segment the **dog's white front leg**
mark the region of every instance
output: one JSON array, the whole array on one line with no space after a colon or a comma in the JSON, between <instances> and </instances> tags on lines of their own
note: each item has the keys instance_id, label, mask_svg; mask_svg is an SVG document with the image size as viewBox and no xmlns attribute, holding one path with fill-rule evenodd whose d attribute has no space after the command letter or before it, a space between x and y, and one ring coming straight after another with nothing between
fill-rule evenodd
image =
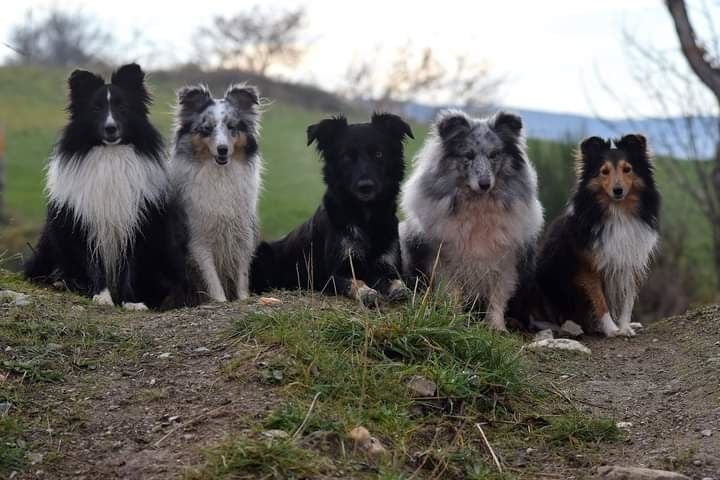
<instances>
[{"instance_id":1,"label":"dog's white front leg","mask_svg":"<svg viewBox=\"0 0 720 480\"><path fill-rule=\"evenodd\" d=\"M488 303L487 322L490 328L499 331L507 331L505 320L505 311L509 300L512 295L517 283L517 271L512 267L504 271L499 273L497 280L491 287Z\"/></svg>"},{"instance_id":2,"label":"dog's white front leg","mask_svg":"<svg viewBox=\"0 0 720 480\"><path fill-rule=\"evenodd\" d=\"M618 320L618 326L619 328L618 335L632 337L636 335L636 333L631 324L631 320L633 308L635 302L637 289L633 282L633 284L624 289L624 297L622 303L622 309L621 314Z\"/></svg>"},{"instance_id":3,"label":"dog's white front leg","mask_svg":"<svg viewBox=\"0 0 720 480\"><path fill-rule=\"evenodd\" d=\"M93 303L99 305L110 306L114 305L109 289L106 287L99 293L94 295L92 299Z\"/></svg>"},{"instance_id":4,"label":"dog's white front leg","mask_svg":"<svg viewBox=\"0 0 720 480\"><path fill-rule=\"evenodd\" d=\"M212 254L209 248L199 245L191 246L192 255L200 271L207 289L207 293L212 300L218 302L226 302L227 300L225 293L216 268Z\"/></svg>"},{"instance_id":5,"label":"dog's white front leg","mask_svg":"<svg viewBox=\"0 0 720 480\"><path fill-rule=\"evenodd\" d=\"M249 296L249 277L250 259L247 255L243 255L243 257L238 259L238 266L236 283L237 295L238 300L246 300Z\"/></svg>"}]
</instances>

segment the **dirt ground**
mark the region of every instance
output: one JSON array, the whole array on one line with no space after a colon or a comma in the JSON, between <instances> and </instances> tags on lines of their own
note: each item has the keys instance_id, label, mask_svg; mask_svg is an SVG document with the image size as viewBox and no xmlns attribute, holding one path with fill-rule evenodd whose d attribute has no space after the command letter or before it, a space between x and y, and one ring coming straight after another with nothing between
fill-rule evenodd
<instances>
[{"instance_id":1,"label":"dirt ground","mask_svg":"<svg viewBox=\"0 0 720 480\"><path fill-rule=\"evenodd\" d=\"M259 382L255 367L268 351L264 346L242 343L228 334L230 322L252 307L235 303L160 314L151 313L129 317L127 326L146 341L138 355L67 375L63 382L46 384L33 390L23 415L31 429L27 431L31 465L13 478L142 479L179 478L188 467L200 462L202 448L232 433L241 434L280 401L281 390ZM543 363L540 374L575 404L626 423L627 441L603 447L604 452L596 452L591 466L578 455L562 461L539 454L528 454L527 461L536 466L542 463L543 478L591 478L598 462L613 465L644 466L676 470L698 479L711 478L720 480L720 306L712 306L686 316L651 323L635 339L582 339L592 350L592 356L570 355L559 362ZM234 378L229 378L223 367L235 361ZM514 452L499 452L508 462Z\"/></svg>"}]
</instances>

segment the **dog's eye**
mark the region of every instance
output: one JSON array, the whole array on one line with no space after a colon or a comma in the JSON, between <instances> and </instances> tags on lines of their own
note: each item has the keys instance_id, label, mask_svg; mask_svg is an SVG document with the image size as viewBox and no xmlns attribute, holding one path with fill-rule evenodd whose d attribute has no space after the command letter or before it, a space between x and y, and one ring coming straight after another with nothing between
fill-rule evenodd
<instances>
[{"instance_id":1,"label":"dog's eye","mask_svg":"<svg viewBox=\"0 0 720 480\"><path fill-rule=\"evenodd\" d=\"M212 133L212 128L206 126L202 126L197 129L197 133L202 136L210 136Z\"/></svg>"},{"instance_id":2,"label":"dog's eye","mask_svg":"<svg viewBox=\"0 0 720 480\"><path fill-rule=\"evenodd\" d=\"M606 176L610 174L610 169L606 167L602 169L600 173L604 176Z\"/></svg>"},{"instance_id":3,"label":"dog's eye","mask_svg":"<svg viewBox=\"0 0 720 480\"><path fill-rule=\"evenodd\" d=\"M627 165L625 165L622 171L627 174L631 172L632 170L631 166Z\"/></svg>"},{"instance_id":4,"label":"dog's eye","mask_svg":"<svg viewBox=\"0 0 720 480\"><path fill-rule=\"evenodd\" d=\"M465 153L465 157L469 160L473 160L476 156L476 153L472 151Z\"/></svg>"},{"instance_id":5,"label":"dog's eye","mask_svg":"<svg viewBox=\"0 0 720 480\"><path fill-rule=\"evenodd\" d=\"M376 151L374 155L376 159L381 159L383 156L383 152L379 150L377 151Z\"/></svg>"}]
</instances>

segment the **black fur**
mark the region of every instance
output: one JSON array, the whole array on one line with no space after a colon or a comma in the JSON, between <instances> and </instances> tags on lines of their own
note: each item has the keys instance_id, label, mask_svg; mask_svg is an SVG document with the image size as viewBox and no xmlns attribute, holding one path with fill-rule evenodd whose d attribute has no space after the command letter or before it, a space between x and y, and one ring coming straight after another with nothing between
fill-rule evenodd
<instances>
[{"instance_id":1,"label":"black fur","mask_svg":"<svg viewBox=\"0 0 720 480\"><path fill-rule=\"evenodd\" d=\"M400 117L389 114L374 114L370 123L348 124L344 116L327 119L307 128L308 145L315 143L324 161L323 174L327 188L320 206L311 218L281 240L260 243L251 270L251 288L255 293L273 289L313 289L332 294L350 294L352 278L361 280L382 294L388 294L391 282L400 278L401 259L398 239L397 198L404 172L403 143L406 137L412 138L410 127ZM352 255L348 255L348 248L352 248Z\"/></svg>"},{"instance_id":2,"label":"black fur","mask_svg":"<svg viewBox=\"0 0 720 480\"><path fill-rule=\"evenodd\" d=\"M651 228L657 231L660 197L655 184L652 165L644 136L635 133L615 140L616 149L611 147L611 142L592 136L581 143L578 161L578 178L569 206L548 228L539 253L536 274L536 314L537 318L558 325L568 319L588 326L591 315L590 301L584 291L578 287L576 279L583 258L602 234L607 215L606 209L588 188L588 183L599 175L599 169L606 160L616 161L621 155L631 164L635 173L642 179L645 185L640 197L638 217Z\"/></svg>"},{"instance_id":3,"label":"black fur","mask_svg":"<svg viewBox=\"0 0 720 480\"><path fill-rule=\"evenodd\" d=\"M70 289L90 297L108 287L114 302L143 302L149 307L160 307L183 272L182 258L185 239L184 233L176 230L174 226L183 224L175 218L179 213L165 192L159 204L146 206L142 221L131 242L132 246L117 273L116 278L106 278L102 259L93 262L88 233L85 228L77 223L71 206L49 201L46 222L32 257L25 265L25 277L43 283L63 282ZM111 105L120 144L131 145L140 157L163 166L163 138L148 119L148 108L152 100L144 84L144 73L138 65L130 64L121 67L113 73L108 85L100 75L77 69L69 77L69 121L56 144L54 154L56 161L69 165L73 163L81 164L93 147L102 147L105 138L104 123ZM108 89L111 94L111 102L106 101ZM114 199L107 198L111 205Z\"/></svg>"}]
</instances>

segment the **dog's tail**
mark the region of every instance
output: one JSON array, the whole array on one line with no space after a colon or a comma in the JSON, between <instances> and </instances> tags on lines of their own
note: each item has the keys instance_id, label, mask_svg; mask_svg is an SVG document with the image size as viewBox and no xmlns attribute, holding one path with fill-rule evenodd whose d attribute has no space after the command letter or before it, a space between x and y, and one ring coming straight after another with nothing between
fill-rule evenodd
<instances>
[{"instance_id":1,"label":"dog's tail","mask_svg":"<svg viewBox=\"0 0 720 480\"><path fill-rule=\"evenodd\" d=\"M265 292L273 288L272 282L273 274L275 267L275 253L270 243L264 241L259 244L254 253L250 271L250 291L257 294Z\"/></svg>"}]
</instances>

